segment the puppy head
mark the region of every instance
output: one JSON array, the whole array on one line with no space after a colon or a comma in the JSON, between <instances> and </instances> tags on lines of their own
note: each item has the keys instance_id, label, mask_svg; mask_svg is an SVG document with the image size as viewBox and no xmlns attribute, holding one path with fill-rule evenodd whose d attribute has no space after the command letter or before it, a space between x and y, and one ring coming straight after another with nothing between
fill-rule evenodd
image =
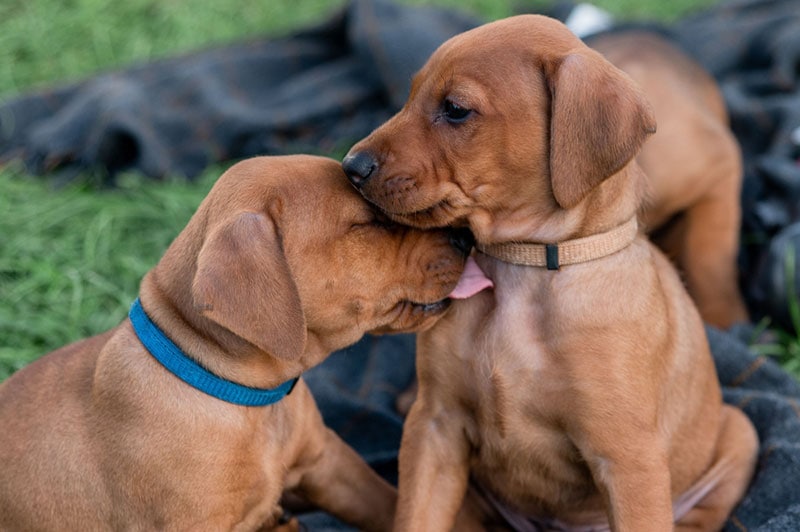
<instances>
[{"instance_id":1,"label":"puppy head","mask_svg":"<svg viewBox=\"0 0 800 532\"><path fill-rule=\"evenodd\" d=\"M191 289L194 306L201 314L241 338L284 360L300 357L311 338L329 352L355 342L366 332L401 332L418 330L432 324L447 309L447 296L455 286L464 265L466 249L446 231L425 232L396 225L378 213L348 185L339 163L316 156L254 158L238 164L222 176L198 212L198 221L205 226L205 238L197 256L197 265Z\"/></svg>"},{"instance_id":2,"label":"puppy head","mask_svg":"<svg viewBox=\"0 0 800 532\"><path fill-rule=\"evenodd\" d=\"M457 36L443 44L415 77L408 102L397 115L353 147L344 162L346 174L365 197L397 221L421 227L468 224L480 242L491 232L488 228L503 221L519 225L520 220L543 221L556 212L576 207L602 182L619 171L634 157L644 140L656 128L650 106L630 78L586 46L561 23L543 16L525 15L494 22Z\"/></svg>"}]
</instances>

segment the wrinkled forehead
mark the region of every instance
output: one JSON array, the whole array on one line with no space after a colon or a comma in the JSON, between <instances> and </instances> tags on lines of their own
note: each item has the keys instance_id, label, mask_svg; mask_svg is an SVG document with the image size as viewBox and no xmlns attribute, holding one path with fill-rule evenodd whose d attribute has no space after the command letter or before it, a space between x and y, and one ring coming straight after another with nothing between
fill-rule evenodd
<instances>
[{"instance_id":1,"label":"wrinkled forehead","mask_svg":"<svg viewBox=\"0 0 800 532\"><path fill-rule=\"evenodd\" d=\"M413 79L410 100L430 98L442 99L449 96L475 103L489 96L486 89L527 82L529 74L537 70L536 65L529 60L530 54L518 47L498 46L492 41L490 46L465 47L459 46L448 46L437 51Z\"/></svg>"},{"instance_id":2,"label":"wrinkled forehead","mask_svg":"<svg viewBox=\"0 0 800 532\"><path fill-rule=\"evenodd\" d=\"M584 44L561 23L550 18L534 15L526 15L498 21L481 26L458 35L445 42L431 57L413 80L410 101L412 106L418 105L420 100L433 97L438 100L448 97L463 98L465 102L480 105L481 100L492 99L499 90L509 96L509 92L516 93L523 87L539 87L543 74L543 65L557 61L569 53L587 48Z\"/></svg>"},{"instance_id":3,"label":"wrinkled forehead","mask_svg":"<svg viewBox=\"0 0 800 532\"><path fill-rule=\"evenodd\" d=\"M547 17L536 15L523 15L508 18L486 24L452 37L436 50L423 70L444 69L449 65L476 67L501 67L504 63L522 59L529 60L537 57L546 58L561 56L573 49L586 46L568 28L558 21Z\"/></svg>"},{"instance_id":4,"label":"wrinkled forehead","mask_svg":"<svg viewBox=\"0 0 800 532\"><path fill-rule=\"evenodd\" d=\"M440 50L418 73L413 79L410 95L410 100L420 97L425 98L433 96L438 98L450 95L455 91L467 91L472 94L461 94L470 98L479 98L481 86L494 86L521 74L525 65L522 55L516 52L505 52L503 63L498 63L492 51L480 48L471 53L465 53L462 49Z\"/></svg>"}]
</instances>

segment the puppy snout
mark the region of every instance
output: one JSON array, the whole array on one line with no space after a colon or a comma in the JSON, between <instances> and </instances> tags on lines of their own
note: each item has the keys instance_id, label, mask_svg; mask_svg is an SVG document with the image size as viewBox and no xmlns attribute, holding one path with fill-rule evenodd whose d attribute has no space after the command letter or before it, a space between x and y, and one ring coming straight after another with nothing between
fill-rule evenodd
<instances>
[{"instance_id":1,"label":"puppy snout","mask_svg":"<svg viewBox=\"0 0 800 532\"><path fill-rule=\"evenodd\" d=\"M348 155L344 159L342 164L343 169L351 183L358 188L364 185L369 178L374 174L378 167L378 163L375 157L369 151L359 151Z\"/></svg>"},{"instance_id":2,"label":"puppy snout","mask_svg":"<svg viewBox=\"0 0 800 532\"><path fill-rule=\"evenodd\" d=\"M473 235L468 229L453 229L450 234L450 241L452 245L466 256L470 253L475 242Z\"/></svg>"}]
</instances>

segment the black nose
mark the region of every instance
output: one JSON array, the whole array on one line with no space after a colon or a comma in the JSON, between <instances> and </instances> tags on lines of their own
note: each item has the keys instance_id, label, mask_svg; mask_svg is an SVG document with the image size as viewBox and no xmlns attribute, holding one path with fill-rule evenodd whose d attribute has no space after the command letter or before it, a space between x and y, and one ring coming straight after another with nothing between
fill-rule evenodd
<instances>
[{"instance_id":1,"label":"black nose","mask_svg":"<svg viewBox=\"0 0 800 532\"><path fill-rule=\"evenodd\" d=\"M454 247L466 255L470 253L475 242L473 235L468 229L461 228L459 229L453 229L450 234L450 242Z\"/></svg>"},{"instance_id":2,"label":"black nose","mask_svg":"<svg viewBox=\"0 0 800 532\"><path fill-rule=\"evenodd\" d=\"M342 164L344 171L351 182L357 187L361 187L375 172L378 167L378 164L374 156L369 151L360 151L355 153L347 155L344 159Z\"/></svg>"}]
</instances>

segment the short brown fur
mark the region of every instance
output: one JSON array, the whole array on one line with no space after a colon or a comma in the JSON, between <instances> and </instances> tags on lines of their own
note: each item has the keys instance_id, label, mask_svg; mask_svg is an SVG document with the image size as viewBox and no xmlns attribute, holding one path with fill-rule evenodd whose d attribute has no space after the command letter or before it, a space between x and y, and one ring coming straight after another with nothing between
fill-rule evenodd
<instances>
[{"instance_id":1,"label":"short brown fur","mask_svg":"<svg viewBox=\"0 0 800 532\"><path fill-rule=\"evenodd\" d=\"M606 34L591 41L592 47L625 72L640 86L652 104L659 132L646 142L637 158L648 178L648 197L640 211L640 219L651 238L678 266L688 290L705 321L718 327L728 327L735 323L748 321L748 313L739 290L737 261L741 213L740 198L743 173L741 151L728 125L728 116L721 93L712 77L697 64L655 32L632 31Z\"/></svg>"}]
</instances>

